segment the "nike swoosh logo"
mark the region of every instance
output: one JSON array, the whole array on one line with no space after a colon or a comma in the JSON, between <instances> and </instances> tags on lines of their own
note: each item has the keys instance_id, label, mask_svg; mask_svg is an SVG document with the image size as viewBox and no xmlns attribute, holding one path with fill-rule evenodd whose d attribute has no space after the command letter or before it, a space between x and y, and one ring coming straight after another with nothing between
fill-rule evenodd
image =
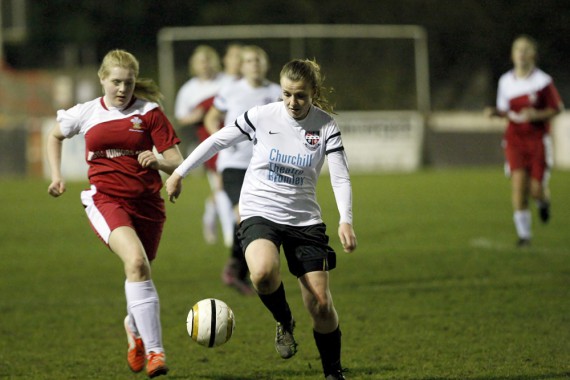
<instances>
[{"instance_id":1,"label":"nike swoosh logo","mask_svg":"<svg viewBox=\"0 0 570 380\"><path fill-rule=\"evenodd\" d=\"M277 134L280 132L276 132L270 131L269 132L270 135Z\"/></svg>"}]
</instances>

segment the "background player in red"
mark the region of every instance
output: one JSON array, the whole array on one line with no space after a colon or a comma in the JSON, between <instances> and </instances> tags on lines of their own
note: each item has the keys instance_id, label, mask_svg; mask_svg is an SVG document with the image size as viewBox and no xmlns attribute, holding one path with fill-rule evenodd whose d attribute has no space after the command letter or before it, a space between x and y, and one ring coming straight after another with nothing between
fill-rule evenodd
<instances>
[{"instance_id":1,"label":"background player in red","mask_svg":"<svg viewBox=\"0 0 570 380\"><path fill-rule=\"evenodd\" d=\"M497 108L486 109L487 115L506 117L508 122L503 141L506 159L506 168L511 177L512 187L512 203L514 211L514 221L518 237L517 246L526 246L530 244L531 236L531 213L529 207L529 196L536 200L540 218L544 223L548 222L550 215L550 203L548 187L549 172L552 162L552 145L550 135L550 120L563 110L563 104L551 77L536 67L537 45L533 38L524 35L514 39L511 55L514 68L501 76L498 87L497 98Z\"/></svg>"},{"instance_id":2,"label":"background player in red","mask_svg":"<svg viewBox=\"0 0 570 380\"><path fill-rule=\"evenodd\" d=\"M161 96L158 88L151 80L138 78L139 63L133 55L123 50L112 50L105 56L98 73L105 96L57 112L57 125L52 129L47 142L47 151L51 172L51 181L47 192L54 197L62 195L66 189L61 173L62 140L82 133L85 137L89 180L91 188L81 193L81 199L92 227L97 234L122 261L126 277L125 288L128 314L124 322L129 344L127 360L131 371L141 372L147 359L147 373L151 378L167 373L161 330L159 301L157 292L152 280L150 263L155 259L165 220L164 201L159 193L162 185L159 169L170 174L183 160L177 145L180 141L171 125L157 103ZM158 159L153 152L153 148L163 155Z\"/></svg>"}]
</instances>

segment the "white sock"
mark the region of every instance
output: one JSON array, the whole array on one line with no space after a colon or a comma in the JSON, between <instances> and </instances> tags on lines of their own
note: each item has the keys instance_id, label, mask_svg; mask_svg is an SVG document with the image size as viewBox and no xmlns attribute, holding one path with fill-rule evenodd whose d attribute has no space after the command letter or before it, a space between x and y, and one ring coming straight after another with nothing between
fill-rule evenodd
<instances>
[{"instance_id":1,"label":"white sock","mask_svg":"<svg viewBox=\"0 0 570 380\"><path fill-rule=\"evenodd\" d=\"M147 355L151 351L159 353L164 351L162 343L162 337L160 319L160 308L158 295L152 280L140 282L125 282L125 290L127 302L127 308L132 321L134 321L135 329L140 335L143 341Z\"/></svg>"},{"instance_id":2,"label":"white sock","mask_svg":"<svg viewBox=\"0 0 570 380\"><path fill-rule=\"evenodd\" d=\"M231 247L233 244L234 232L235 220L235 216L231 202L226 192L221 190L215 192L215 202L217 213L219 217L221 225L223 235L224 239L224 243L227 248Z\"/></svg>"},{"instance_id":3,"label":"white sock","mask_svg":"<svg viewBox=\"0 0 570 380\"><path fill-rule=\"evenodd\" d=\"M215 226L217 214L216 207L214 200L212 198L208 198L205 202L205 207L203 217L203 223L209 226Z\"/></svg>"},{"instance_id":4,"label":"white sock","mask_svg":"<svg viewBox=\"0 0 570 380\"><path fill-rule=\"evenodd\" d=\"M531 213L529 209L516 211L515 210L513 218L515 225L518 237L522 239L531 239Z\"/></svg>"}]
</instances>

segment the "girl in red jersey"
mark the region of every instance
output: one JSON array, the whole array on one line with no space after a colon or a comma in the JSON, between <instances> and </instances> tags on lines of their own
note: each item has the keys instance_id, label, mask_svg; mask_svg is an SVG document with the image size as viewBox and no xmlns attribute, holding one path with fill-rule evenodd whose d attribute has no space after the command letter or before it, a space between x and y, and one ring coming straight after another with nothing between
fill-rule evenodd
<instances>
[{"instance_id":1,"label":"girl in red jersey","mask_svg":"<svg viewBox=\"0 0 570 380\"><path fill-rule=\"evenodd\" d=\"M548 189L549 169L552 163L551 140L549 132L551 119L563 110L563 104L551 77L536 67L537 44L531 37L522 35L514 40L512 47L512 59L514 68L500 77L498 88L496 108L486 110L488 115L506 117L508 124L503 140L506 159L506 166L512 182L512 203L514 211L513 217L518 237L517 246L529 246L531 237L531 214L529 208L529 196L536 200L541 221L547 223L550 217L550 203Z\"/></svg>"},{"instance_id":2,"label":"girl in red jersey","mask_svg":"<svg viewBox=\"0 0 570 380\"><path fill-rule=\"evenodd\" d=\"M61 156L63 140L82 133L85 137L88 174L91 189L81 192L81 199L92 227L96 233L123 262L126 277L125 288L128 314L124 322L128 340L128 363L131 371L141 372L147 359L147 373L150 378L168 373L162 342L158 295L152 280L150 264L156 255L165 219L164 201L160 195L162 184L159 169L170 174L183 160L177 145L180 141L176 135L172 126L160 108L158 102L161 96L158 88L152 80L138 78L139 63L133 55L123 50L112 50L104 58L98 73L105 96L57 112L57 124L50 133L47 143L47 151L51 172L51 181L47 192L54 197L60 197L66 189L61 173ZM153 147L163 155L158 159L152 151Z\"/></svg>"}]
</instances>

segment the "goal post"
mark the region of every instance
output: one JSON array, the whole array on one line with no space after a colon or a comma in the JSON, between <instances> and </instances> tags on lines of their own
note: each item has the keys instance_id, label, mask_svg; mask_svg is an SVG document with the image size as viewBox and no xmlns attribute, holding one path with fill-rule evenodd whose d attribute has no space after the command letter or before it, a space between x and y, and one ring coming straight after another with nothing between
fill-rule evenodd
<instances>
[{"instance_id":1,"label":"goal post","mask_svg":"<svg viewBox=\"0 0 570 380\"><path fill-rule=\"evenodd\" d=\"M169 27L160 29L157 36L158 50L158 78L161 89L165 96L165 111L170 117L174 112L174 102L178 88L177 77L177 46L184 44L244 42L248 40L272 41L265 43L275 51L269 53L271 58L278 46L279 58L313 58L309 53L314 44L321 44L320 48L328 54L326 62L345 83L336 83L343 92L351 85L350 91L357 94L366 86L373 87L361 97L369 101L366 109L359 109L358 103L352 110L340 107L338 119L342 131L346 130L347 145L352 145L353 155L362 155L370 151L371 140L378 143L374 160L357 157L356 170L368 171L389 170L412 170L420 166L422 157L424 118L430 111L430 91L427 34L423 27L415 25L309 24L281 24L277 25L248 25ZM400 78L414 82L405 84L406 90L393 94L394 99L405 92L410 99L404 107L396 106L388 111L374 108L381 103L370 100L385 82L389 82L393 89L398 87ZM361 44L376 40L405 40L384 55L376 52L374 47ZM411 44L413 50L408 61L400 62L395 56ZM392 66L382 71L373 67L385 61L391 61ZM357 68L360 55L366 55L369 60L365 67ZM335 54L343 56L342 64L336 65ZM398 146L402 153L395 155L394 146ZM395 157L403 157L401 161L395 162ZM338 46L325 41L337 41ZM321 57L317 54L316 59L322 64ZM332 74L328 68L324 75ZM360 81L364 83L355 84L350 82ZM362 71L355 74L354 70Z\"/></svg>"},{"instance_id":2,"label":"goal post","mask_svg":"<svg viewBox=\"0 0 570 380\"><path fill-rule=\"evenodd\" d=\"M158 57L159 83L167 101L167 111L172 113L173 101L176 94L174 50L174 43L182 41L269 39L284 38L290 40L290 58L296 58L305 57L304 40L308 38L328 39L332 38L387 39L410 39L414 41L415 72L416 88L417 110L423 113L429 112L430 108L429 69L427 39L427 34L423 27L414 25L358 25L340 24L336 25L314 24L284 25L247 25L223 26L168 27L160 29L158 33Z\"/></svg>"}]
</instances>

